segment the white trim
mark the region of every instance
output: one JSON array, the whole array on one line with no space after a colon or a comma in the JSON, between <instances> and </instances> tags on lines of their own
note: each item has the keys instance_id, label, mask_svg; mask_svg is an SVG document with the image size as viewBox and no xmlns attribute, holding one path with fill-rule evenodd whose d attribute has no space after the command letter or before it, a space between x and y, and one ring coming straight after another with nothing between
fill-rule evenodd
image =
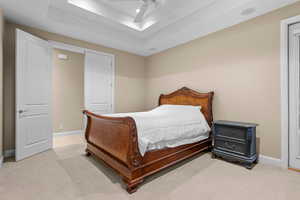
<instances>
[{"instance_id":1,"label":"white trim","mask_svg":"<svg viewBox=\"0 0 300 200\"><path fill-rule=\"evenodd\" d=\"M60 42L49 40L50 45L54 48L65 50L77 53L85 54L86 52L87 51L92 52L103 55L108 56L112 56L110 57L115 58L115 55L108 53L103 52L91 49L81 47L68 44Z\"/></svg>"},{"instance_id":2,"label":"white trim","mask_svg":"<svg viewBox=\"0 0 300 200\"><path fill-rule=\"evenodd\" d=\"M1 156L0 159L0 168L2 168L3 164L3 156Z\"/></svg>"},{"instance_id":3,"label":"white trim","mask_svg":"<svg viewBox=\"0 0 300 200\"><path fill-rule=\"evenodd\" d=\"M289 128L289 108L288 81L289 81L288 74L288 25L289 24L282 20L281 25L281 67L280 71L281 81L281 157L282 163L284 168L288 168L288 152Z\"/></svg>"},{"instance_id":4,"label":"white trim","mask_svg":"<svg viewBox=\"0 0 300 200\"><path fill-rule=\"evenodd\" d=\"M288 168L289 166L289 74L288 53L289 49L288 48L288 40L289 42L288 29L289 25L299 22L300 22L300 15L290 18L281 21L281 76L281 155L282 167L284 168Z\"/></svg>"},{"instance_id":5,"label":"white trim","mask_svg":"<svg viewBox=\"0 0 300 200\"><path fill-rule=\"evenodd\" d=\"M277 158L269 157L270 156L259 155L259 162L260 164L271 165L277 167L282 167L282 160L281 160Z\"/></svg>"},{"instance_id":6,"label":"white trim","mask_svg":"<svg viewBox=\"0 0 300 200\"><path fill-rule=\"evenodd\" d=\"M85 49L80 47L67 44L63 43L50 40L49 42L52 47L54 48L70 51L72 52L84 54L85 53Z\"/></svg>"},{"instance_id":7,"label":"white trim","mask_svg":"<svg viewBox=\"0 0 300 200\"><path fill-rule=\"evenodd\" d=\"M110 55L112 59L112 64L111 62L112 68L112 88L111 86L112 91L112 95L111 99L112 97L111 103L112 101L112 113L115 113L115 57L114 55Z\"/></svg>"},{"instance_id":8,"label":"white trim","mask_svg":"<svg viewBox=\"0 0 300 200\"><path fill-rule=\"evenodd\" d=\"M15 149L8 149L10 150L5 150L4 153L4 158L14 157L15 155Z\"/></svg>"},{"instance_id":9,"label":"white trim","mask_svg":"<svg viewBox=\"0 0 300 200\"><path fill-rule=\"evenodd\" d=\"M63 136L74 135L82 135L84 131L82 130L74 130L76 131L72 131L58 132L54 132L53 135L55 137Z\"/></svg>"},{"instance_id":10,"label":"white trim","mask_svg":"<svg viewBox=\"0 0 300 200\"><path fill-rule=\"evenodd\" d=\"M85 49L85 51L91 52L96 54L100 54L105 56L109 56L112 57L113 60L115 57L115 55L103 52L91 49Z\"/></svg>"},{"instance_id":11,"label":"white trim","mask_svg":"<svg viewBox=\"0 0 300 200\"><path fill-rule=\"evenodd\" d=\"M106 56L110 56L114 59L115 59L115 55L113 54L103 52L92 49L84 48L77 46L72 45L60 42L56 42L56 41L49 40L50 45L54 48L70 51L72 52L85 54L87 52L85 51L93 52L97 54L105 55Z\"/></svg>"}]
</instances>

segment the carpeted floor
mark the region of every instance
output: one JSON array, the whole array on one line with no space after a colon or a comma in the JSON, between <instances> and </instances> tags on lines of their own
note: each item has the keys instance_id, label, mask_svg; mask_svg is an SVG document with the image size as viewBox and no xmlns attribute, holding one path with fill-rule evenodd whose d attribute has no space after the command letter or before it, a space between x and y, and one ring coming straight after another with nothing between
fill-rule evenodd
<instances>
[{"instance_id":1,"label":"carpeted floor","mask_svg":"<svg viewBox=\"0 0 300 200\"><path fill-rule=\"evenodd\" d=\"M269 200L296 200L300 199L300 173L260 164L250 171L240 166L219 160L212 160L209 153L194 158L157 174L147 179L137 192L131 195L127 194L123 187L121 180L112 170L91 158L84 157L84 143L81 136L63 136L55 138L54 146L54 150L48 151L19 162L7 161L0 170L0 199L3 200L155 200L242 200L254 199Z\"/></svg>"}]
</instances>

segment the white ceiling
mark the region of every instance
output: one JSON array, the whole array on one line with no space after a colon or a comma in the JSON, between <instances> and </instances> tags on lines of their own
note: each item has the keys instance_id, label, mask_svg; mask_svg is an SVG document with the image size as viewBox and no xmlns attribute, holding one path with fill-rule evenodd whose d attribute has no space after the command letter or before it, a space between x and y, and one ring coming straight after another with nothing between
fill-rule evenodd
<instances>
[{"instance_id":1,"label":"white ceiling","mask_svg":"<svg viewBox=\"0 0 300 200\"><path fill-rule=\"evenodd\" d=\"M208 34L242 22L273 10L291 4L300 0L159 0L157 8L154 6L146 13L144 21L139 25L133 23L137 8L141 6L142 2L135 1L123 2L120 0L113 2L115 0L0 0L0 7L3 8L6 18L13 22L33 27L102 45L134 53L140 55L147 56L178 45Z\"/></svg>"}]
</instances>

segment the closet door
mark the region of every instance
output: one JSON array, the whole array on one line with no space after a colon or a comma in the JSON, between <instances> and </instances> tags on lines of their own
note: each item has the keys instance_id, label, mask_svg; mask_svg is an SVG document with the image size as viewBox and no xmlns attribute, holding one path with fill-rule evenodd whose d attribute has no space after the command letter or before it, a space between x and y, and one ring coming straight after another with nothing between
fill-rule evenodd
<instances>
[{"instance_id":1,"label":"closet door","mask_svg":"<svg viewBox=\"0 0 300 200\"><path fill-rule=\"evenodd\" d=\"M289 27L289 96L289 116L290 114L289 121L289 167L300 169L300 80L300 72L299 68L300 58L299 54L300 52L300 23L293 25Z\"/></svg>"},{"instance_id":2,"label":"closet door","mask_svg":"<svg viewBox=\"0 0 300 200\"><path fill-rule=\"evenodd\" d=\"M114 56L88 50L87 50L85 54L85 74L84 79L85 85L85 109L96 114L108 114L114 112L113 97L114 79Z\"/></svg>"}]
</instances>

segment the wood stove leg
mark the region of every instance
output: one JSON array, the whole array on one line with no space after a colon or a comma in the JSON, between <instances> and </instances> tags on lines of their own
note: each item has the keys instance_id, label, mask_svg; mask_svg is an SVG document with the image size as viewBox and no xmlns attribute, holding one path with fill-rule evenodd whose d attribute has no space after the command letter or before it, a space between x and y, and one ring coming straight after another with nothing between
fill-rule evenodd
<instances>
[{"instance_id":1,"label":"wood stove leg","mask_svg":"<svg viewBox=\"0 0 300 200\"><path fill-rule=\"evenodd\" d=\"M130 194L131 194L137 191L138 187L143 181L143 179L135 181L128 180L125 178L123 178L124 184L125 182L127 192Z\"/></svg>"}]
</instances>

